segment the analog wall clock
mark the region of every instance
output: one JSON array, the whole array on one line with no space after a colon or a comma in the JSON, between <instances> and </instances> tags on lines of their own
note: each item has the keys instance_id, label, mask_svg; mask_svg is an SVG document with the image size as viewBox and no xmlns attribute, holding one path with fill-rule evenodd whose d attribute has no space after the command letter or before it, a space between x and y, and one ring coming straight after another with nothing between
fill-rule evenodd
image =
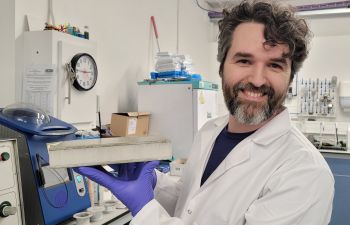
<instances>
[{"instance_id":1,"label":"analog wall clock","mask_svg":"<svg viewBox=\"0 0 350 225\"><path fill-rule=\"evenodd\" d=\"M72 81L73 86L78 90L83 91L87 91L91 89L95 86L97 79L98 74L97 65L93 57L90 55L86 53L79 53L74 56L71 60L70 65L70 69Z\"/></svg>"}]
</instances>

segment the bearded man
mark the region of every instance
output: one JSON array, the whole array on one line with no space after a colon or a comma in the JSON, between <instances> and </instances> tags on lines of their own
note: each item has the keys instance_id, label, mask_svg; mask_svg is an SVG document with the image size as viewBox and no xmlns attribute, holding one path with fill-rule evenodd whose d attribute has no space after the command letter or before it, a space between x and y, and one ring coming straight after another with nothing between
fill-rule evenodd
<instances>
[{"instance_id":1,"label":"bearded man","mask_svg":"<svg viewBox=\"0 0 350 225\"><path fill-rule=\"evenodd\" d=\"M109 174L90 168L79 168L78 171L110 189L130 210L134 217L130 224L151 225L326 225L330 221L334 191L334 178L325 160L315 147L291 124L288 111L283 105L288 87L308 54L309 30L304 20L295 16L292 9L273 2L247 0L223 13L223 18L219 23L220 30L218 47L219 73L221 77L225 101L230 114L224 117L215 119L205 124L196 136L184 173L180 181L175 182L163 174L154 172L155 162L138 164L133 167L129 164L123 166L128 172L128 180L113 177Z\"/></svg>"}]
</instances>

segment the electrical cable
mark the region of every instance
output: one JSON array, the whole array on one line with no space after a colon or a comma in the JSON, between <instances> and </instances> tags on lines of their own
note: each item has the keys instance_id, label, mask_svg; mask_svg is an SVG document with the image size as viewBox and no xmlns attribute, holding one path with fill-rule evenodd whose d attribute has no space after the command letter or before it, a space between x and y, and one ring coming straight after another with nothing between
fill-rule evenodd
<instances>
[{"instance_id":1,"label":"electrical cable","mask_svg":"<svg viewBox=\"0 0 350 225\"><path fill-rule=\"evenodd\" d=\"M177 19L176 24L177 22L176 27L176 54L179 54L179 22L180 6L180 0L177 0Z\"/></svg>"},{"instance_id":2,"label":"electrical cable","mask_svg":"<svg viewBox=\"0 0 350 225\"><path fill-rule=\"evenodd\" d=\"M322 146L322 135L324 127L324 125L322 121L320 124L320 130L319 139L319 143L318 150L320 150Z\"/></svg>"},{"instance_id":3,"label":"electrical cable","mask_svg":"<svg viewBox=\"0 0 350 225\"><path fill-rule=\"evenodd\" d=\"M49 171L64 184L66 192L66 198L62 205L58 206L53 203L52 203L47 194L46 188L43 185L43 193L46 200L51 207L56 208L63 208L68 202L69 197L69 193L67 185L64 179L56 170L57 169L49 168L48 171ZM38 154L38 159L43 161L43 162L48 164L44 158ZM38 162L39 169L40 168L42 168L40 162Z\"/></svg>"},{"instance_id":4,"label":"electrical cable","mask_svg":"<svg viewBox=\"0 0 350 225\"><path fill-rule=\"evenodd\" d=\"M210 12L221 13L213 10L211 10L207 9L203 7L199 4L198 0L195 0L197 6L201 9L205 11Z\"/></svg>"},{"instance_id":5,"label":"electrical cable","mask_svg":"<svg viewBox=\"0 0 350 225\"><path fill-rule=\"evenodd\" d=\"M98 126L99 126L98 130L100 138L102 138L102 130L101 119L100 106L100 102L99 95L96 95L96 103L97 109L96 109L98 117Z\"/></svg>"},{"instance_id":6,"label":"electrical cable","mask_svg":"<svg viewBox=\"0 0 350 225\"><path fill-rule=\"evenodd\" d=\"M338 134L338 127L336 121L335 123L335 135L336 145L337 147L339 143Z\"/></svg>"},{"instance_id":7,"label":"electrical cable","mask_svg":"<svg viewBox=\"0 0 350 225\"><path fill-rule=\"evenodd\" d=\"M56 172L56 177L60 178L61 182L61 184L63 183L65 187L66 193L67 193L66 198L64 202L62 207L68 203L69 195L69 193L67 183L66 181L56 169L51 169L50 172L52 172L54 175ZM69 177L68 170L67 172L67 173Z\"/></svg>"}]
</instances>

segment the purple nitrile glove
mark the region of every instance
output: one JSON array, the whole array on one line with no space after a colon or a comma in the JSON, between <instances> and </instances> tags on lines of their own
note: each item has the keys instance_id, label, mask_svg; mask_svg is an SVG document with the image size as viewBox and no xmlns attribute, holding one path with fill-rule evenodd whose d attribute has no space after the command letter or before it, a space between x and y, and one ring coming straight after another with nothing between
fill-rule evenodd
<instances>
[{"instance_id":1,"label":"purple nitrile glove","mask_svg":"<svg viewBox=\"0 0 350 225\"><path fill-rule=\"evenodd\" d=\"M146 163L147 162L139 162L135 163L128 163L118 164L114 164L108 165L115 171L113 172L114 176L118 177L119 180L129 181L137 179L142 169Z\"/></svg>"},{"instance_id":2,"label":"purple nitrile glove","mask_svg":"<svg viewBox=\"0 0 350 225\"><path fill-rule=\"evenodd\" d=\"M129 163L115 164L108 165L115 171L113 172L112 172L114 176L118 178L118 180L130 181L135 180L137 179L142 169L146 163L147 162L137 162L133 163ZM152 186L154 190L156 183L156 179L154 179Z\"/></svg>"},{"instance_id":3,"label":"purple nitrile glove","mask_svg":"<svg viewBox=\"0 0 350 225\"><path fill-rule=\"evenodd\" d=\"M151 161L146 163L137 163L134 165L129 165L129 169L127 164L123 165L119 163L118 170L118 177L116 177L110 173L102 171L92 167L84 167L74 168L75 171L85 176L110 190L122 203L128 207L134 217L150 200L154 199L154 194L153 190L156 182L156 175L154 169L159 163L159 161ZM129 171L130 173L126 175L125 171Z\"/></svg>"}]
</instances>

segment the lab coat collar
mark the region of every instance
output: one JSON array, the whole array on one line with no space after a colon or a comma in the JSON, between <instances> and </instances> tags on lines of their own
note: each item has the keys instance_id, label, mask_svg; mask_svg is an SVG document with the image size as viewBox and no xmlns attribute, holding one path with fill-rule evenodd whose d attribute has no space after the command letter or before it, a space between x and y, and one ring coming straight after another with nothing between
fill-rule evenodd
<instances>
[{"instance_id":1,"label":"lab coat collar","mask_svg":"<svg viewBox=\"0 0 350 225\"><path fill-rule=\"evenodd\" d=\"M228 123L229 119L229 115L224 116L220 117L214 121L215 126L218 127L222 127L222 128L226 126ZM220 131L221 133L221 130Z\"/></svg>"},{"instance_id":2,"label":"lab coat collar","mask_svg":"<svg viewBox=\"0 0 350 225\"><path fill-rule=\"evenodd\" d=\"M218 166L196 193L197 194L201 193L208 185L221 176L228 170L231 168L239 165L250 159L250 151L248 150L238 148L234 150L236 154L229 154L225 160ZM202 133L203 140L208 140L207 145L202 145L212 149L213 146L209 146L208 143L214 144L215 140L224 127L228 124L229 117L227 115L226 117L222 117L218 119L214 122L215 128L216 129L214 133L212 132L212 136L207 136L207 133ZM201 178L206 165L207 165L207 161L212 151L206 151L205 150L206 154L202 156L202 160L203 164L201 166L200 170L201 176L198 176ZM198 179L198 185L200 185L200 179ZM241 142L245 142L249 140L244 140Z\"/></svg>"},{"instance_id":3,"label":"lab coat collar","mask_svg":"<svg viewBox=\"0 0 350 225\"><path fill-rule=\"evenodd\" d=\"M233 150L235 152L231 152L219 165L208 178L200 190L203 190L218 178L222 176L225 172L234 167L236 167L244 163L250 159L250 149L245 149L238 147ZM246 141L248 140L244 140L242 142ZM239 146L239 145L240 144L236 145Z\"/></svg>"},{"instance_id":4,"label":"lab coat collar","mask_svg":"<svg viewBox=\"0 0 350 225\"><path fill-rule=\"evenodd\" d=\"M200 193L202 189L208 182L206 182L201 186L203 187L200 186L201 178L208 160L210 156L212 148L216 138L228 123L229 118L228 115L217 118L217 119L214 120L213 125L207 129L203 130L200 134L201 138L201 153L199 162L198 166L196 170L198 173L198 175L195 180L193 184L199 188L196 190L196 194Z\"/></svg>"},{"instance_id":5,"label":"lab coat collar","mask_svg":"<svg viewBox=\"0 0 350 225\"><path fill-rule=\"evenodd\" d=\"M291 124L288 110L284 109L282 112L277 115L270 121L260 128L253 134L251 136L252 141L257 144L265 146L268 145L286 133L291 129Z\"/></svg>"},{"instance_id":6,"label":"lab coat collar","mask_svg":"<svg viewBox=\"0 0 350 225\"><path fill-rule=\"evenodd\" d=\"M250 136L253 142L260 145L267 145L271 143L278 138L283 135L291 129L291 124L288 110L286 107L285 109L268 122L262 127L257 130ZM228 123L229 119L229 116L225 116L227 117L222 117L216 120L214 123L216 127L224 128Z\"/></svg>"},{"instance_id":7,"label":"lab coat collar","mask_svg":"<svg viewBox=\"0 0 350 225\"><path fill-rule=\"evenodd\" d=\"M221 176L228 170L241 164L249 160L251 156L250 148L247 149L242 147L246 143L251 141L259 145L267 145L271 143L278 138L288 132L291 127L288 109L285 109L266 124L236 146L234 150L224 160L214 171L208 178L207 180L198 191L197 195L215 180ZM217 136L228 122L228 117L223 117L225 118L220 118L214 123L217 128L217 130L211 138L216 138ZM204 167L207 163L206 161L200 170L203 174ZM208 151L206 157L209 157L211 151ZM213 139L210 141L213 142Z\"/></svg>"}]
</instances>

